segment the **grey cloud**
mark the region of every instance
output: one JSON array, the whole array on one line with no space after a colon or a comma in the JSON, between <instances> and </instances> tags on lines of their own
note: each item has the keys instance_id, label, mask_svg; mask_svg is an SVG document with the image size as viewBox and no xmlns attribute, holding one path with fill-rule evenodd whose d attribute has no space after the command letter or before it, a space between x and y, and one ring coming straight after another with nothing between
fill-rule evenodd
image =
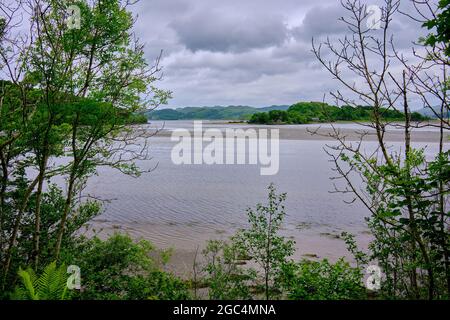
<instances>
[{"instance_id":1,"label":"grey cloud","mask_svg":"<svg viewBox=\"0 0 450 320\"><path fill-rule=\"evenodd\" d=\"M280 47L277 47L272 50L272 58L279 59L284 59L284 63L296 63L301 62L305 63L308 62L315 61L315 57L311 50L311 42L305 43L292 40Z\"/></svg>"},{"instance_id":2,"label":"grey cloud","mask_svg":"<svg viewBox=\"0 0 450 320\"><path fill-rule=\"evenodd\" d=\"M200 11L187 17L175 20L170 25L176 32L181 43L185 45L189 50L195 51L232 52L241 52L255 48L262 48L281 45L287 38L288 32L287 27L284 23L282 17L276 16L255 16L247 14L243 15L232 12L226 15L218 11Z\"/></svg>"},{"instance_id":3,"label":"grey cloud","mask_svg":"<svg viewBox=\"0 0 450 320\"><path fill-rule=\"evenodd\" d=\"M226 53L204 52L195 53L187 52L174 57L173 60L169 60L170 65L180 69L214 69L223 72L236 69L243 70L259 70L263 73L272 74L288 71L289 67L282 58L276 58L272 56L272 50L255 50L248 52L238 54Z\"/></svg>"},{"instance_id":4,"label":"grey cloud","mask_svg":"<svg viewBox=\"0 0 450 320\"><path fill-rule=\"evenodd\" d=\"M338 19L346 15L345 10L338 4L325 7L320 6L315 7L308 11L301 25L293 29L292 32L293 36L298 40L309 41L314 37L319 37L325 35L329 36L330 35L342 34L347 31L347 27Z\"/></svg>"},{"instance_id":5,"label":"grey cloud","mask_svg":"<svg viewBox=\"0 0 450 320\"><path fill-rule=\"evenodd\" d=\"M319 64L311 52L311 38L315 37L319 40L326 36L336 39L341 37L347 33L346 25L337 20L342 16L348 16L347 12L340 8L339 0L308 1L290 0L143 0L136 5L135 10L139 15L136 31L139 37L146 43L146 56L152 61L162 48L165 52L162 62L165 76L160 85L174 92L174 99L170 101L170 107L208 105L241 104L260 106L275 104L289 104L301 100L321 100L325 93L340 87ZM398 48L406 52L422 31L419 25L398 14L392 23L393 31ZM367 0L367 3L379 4L380 0ZM403 6L411 1L402 1Z\"/></svg>"}]
</instances>

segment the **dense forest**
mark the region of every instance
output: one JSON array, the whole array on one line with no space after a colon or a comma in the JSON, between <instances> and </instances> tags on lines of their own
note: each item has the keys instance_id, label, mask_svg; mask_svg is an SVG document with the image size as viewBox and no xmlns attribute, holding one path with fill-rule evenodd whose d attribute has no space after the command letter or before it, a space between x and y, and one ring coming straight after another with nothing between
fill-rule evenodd
<instances>
[{"instance_id":1,"label":"dense forest","mask_svg":"<svg viewBox=\"0 0 450 320\"><path fill-rule=\"evenodd\" d=\"M346 105L341 107L332 106L325 103L315 102L300 102L290 107L287 111L281 111L275 110L261 113L257 113L252 116L249 122L256 124L304 124L314 122L356 121L368 121L373 119L373 107L367 106L357 106L355 107ZM383 119L389 121L400 121L404 119L404 113L394 109L382 108L380 112ZM423 121L429 118L417 112L412 112L410 116L412 121Z\"/></svg>"}]
</instances>

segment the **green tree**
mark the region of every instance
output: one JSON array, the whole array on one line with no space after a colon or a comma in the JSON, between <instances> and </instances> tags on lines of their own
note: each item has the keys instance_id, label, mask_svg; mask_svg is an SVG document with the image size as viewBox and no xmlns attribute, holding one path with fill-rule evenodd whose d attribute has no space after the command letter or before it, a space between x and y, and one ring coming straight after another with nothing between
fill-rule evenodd
<instances>
[{"instance_id":1,"label":"green tree","mask_svg":"<svg viewBox=\"0 0 450 320\"><path fill-rule=\"evenodd\" d=\"M446 292L447 278L446 253L450 248L450 238L445 225L449 212L442 216L437 199L429 196L431 194L439 194L439 187L442 182L448 187L449 181L449 152L440 155L434 160L429 162L425 170L425 158L423 150L412 150L408 153L408 157L403 164L399 158L390 165L378 165L376 172L372 169L374 162L368 165L358 157L351 159L343 158L352 166L357 166L361 168L367 184L367 192L375 199L380 197L380 190L383 190L382 197L383 201L375 207L375 215L367 219L369 227L374 237L369 246L370 254L362 256L359 251L352 249L358 261L365 265L374 260L381 266L385 274L380 293L385 297L406 297L414 299L431 296L442 299L448 297ZM408 211L407 207L411 207L412 215Z\"/></svg>"},{"instance_id":2,"label":"green tree","mask_svg":"<svg viewBox=\"0 0 450 320\"><path fill-rule=\"evenodd\" d=\"M346 141L345 135L334 128L332 136L338 144L327 147L327 152L335 166L335 180L340 179L344 185L335 184L335 192L353 195L351 201L360 200L370 213L367 222L374 239L369 246L369 253L365 255L352 246L352 251L358 254L357 259L360 263L377 263L382 267L384 274L381 292L384 298L439 299L448 297L450 290L449 238L448 191L448 179L442 174L448 172L448 155L443 144L450 126L446 116L448 109L448 60L442 43L422 47L424 56L416 55L417 49L410 54L419 59L413 63L397 50L395 40L390 38L392 21L399 12L400 1L384 0L382 23L383 32L376 33L366 28L364 21L366 6L357 1L347 0L341 4L354 21L343 17L342 22L348 26L353 35L335 42L329 40L312 48L317 58L333 77L350 90L350 96L344 96L337 92L332 95L343 104L352 104L354 108L360 109L354 101L363 101L370 106L370 120L364 125L373 129L378 144L375 153L367 154L365 144L365 133L359 133L358 143ZM437 136L439 147L434 157L427 159L422 149L413 149L411 132L413 127L409 101L418 94L425 107L436 109L434 103L440 103L440 110L434 111L439 119L439 132ZM402 153L392 151L386 139L386 129L391 119L395 120L403 132ZM418 14L422 19L429 13L434 16L448 1L440 2L440 8L435 1L413 1ZM355 81L355 77L344 75L343 71L347 66L360 81ZM368 58L373 54L380 60ZM324 54L325 49L331 56Z\"/></svg>"},{"instance_id":3,"label":"green tree","mask_svg":"<svg viewBox=\"0 0 450 320\"><path fill-rule=\"evenodd\" d=\"M110 166L126 174L136 176L147 171L136 166L133 161L147 159L147 143L138 149L129 147L132 141L152 136L144 127L129 127L136 114L165 103L171 93L158 89L155 84L160 76L158 63L150 65L146 62L143 47L133 33L134 18L130 10L131 2L116 0L89 1L81 0L75 3L81 10L81 29L69 28L66 23L70 3L52 0L18 2L17 7L3 7L12 14L29 13L23 16L31 22L29 31L34 35L23 37L27 41L20 41L15 33L23 34L22 25L7 21L3 29L7 36L3 36L0 50L1 66L6 76L0 87L0 225L0 263L2 271L0 281L3 289L15 280L15 269L33 260L33 269L39 272L49 261L58 260L63 247L71 237L75 237L74 227L81 227L78 213L95 206L77 200L75 195L83 189L89 177L95 173L98 166ZM64 177L66 182L63 193L51 192L58 195L57 212L44 204L48 193L44 189L45 182L57 176ZM51 236L47 238L46 221L53 221ZM63 156L66 161L49 161ZM92 214L98 214L101 210L95 210L87 210Z\"/></svg>"},{"instance_id":4,"label":"green tree","mask_svg":"<svg viewBox=\"0 0 450 320\"><path fill-rule=\"evenodd\" d=\"M233 239L249 257L258 264L262 271L262 276L264 284L264 291L266 299L273 298L278 290L278 285L276 280L280 275L283 265L287 263L288 258L294 253L294 242L283 237L279 233L286 215L285 211L284 202L286 198L286 194L277 195L275 186L272 183L268 188L268 205L258 204L255 209L247 209L249 228L240 231Z\"/></svg>"}]
</instances>

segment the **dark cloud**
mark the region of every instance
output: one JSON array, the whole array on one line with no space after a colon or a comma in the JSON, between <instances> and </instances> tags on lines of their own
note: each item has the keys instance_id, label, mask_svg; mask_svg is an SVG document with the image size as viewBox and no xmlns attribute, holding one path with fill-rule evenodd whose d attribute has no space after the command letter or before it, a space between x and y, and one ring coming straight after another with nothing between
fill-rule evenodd
<instances>
[{"instance_id":1,"label":"dark cloud","mask_svg":"<svg viewBox=\"0 0 450 320\"><path fill-rule=\"evenodd\" d=\"M187 17L175 20L170 25L176 32L181 43L186 46L189 50L195 51L232 52L241 52L257 48L263 48L282 45L287 38L288 32L287 28L281 16L255 16L247 14L242 15L238 13L230 15L226 15L222 12L215 10L213 11L199 11L194 14Z\"/></svg>"},{"instance_id":2,"label":"dark cloud","mask_svg":"<svg viewBox=\"0 0 450 320\"><path fill-rule=\"evenodd\" d=\"M344 16L346 12L339 4L336 4L331 6L325 7L320 6L314 7L309 11L307 13L301 25L295 28L293 28L292 33L297 40L302 40L311 41L311 39L321 36L330 36L338 34L342 34L347 31L347 27L339 19Z\"/></svg>"},{"instance_id":3,"label":"dark cloud","mask_svg":"<svg viewBox=\"0 0 450 320\"><path fill-rule=\"evenodd\" d=\"M139 15L137 33L147 45L146 54L149 59L154 59L162 48L165 52L162 62L165 76L161 86L174 91L174 98L170 103L171 107L190 105L244 104L258 106L293 103L299 100L321 100L324 93L338 88L338 84L320 66L311 52L311 38L322 39L327 36L333 39L341 38L348 32L346 26L337 19L348 14L340 6L340 0L282 0L226 0L145 0L138 3L134 9ZM412 44L423 32L420 25L399 14L395 16L392 22L392 29L398 49L407 52ZM366 0L367 4L381 4L381 0ZM409 1L402 2L405 11L411 10L408 6ZM378 67L374 61L374 68Z\"/></svg>"}]
</instances>

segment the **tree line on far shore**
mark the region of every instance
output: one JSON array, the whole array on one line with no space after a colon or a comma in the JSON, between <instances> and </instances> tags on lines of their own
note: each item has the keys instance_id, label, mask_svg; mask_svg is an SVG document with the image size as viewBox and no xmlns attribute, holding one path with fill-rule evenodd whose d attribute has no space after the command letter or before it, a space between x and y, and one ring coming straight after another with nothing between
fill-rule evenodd
<instances>
[{"instance_id":1,"label":"tree line on far shore","mask_svg":"<svg viewBox=\"0 0 450 320\"><path fill-rule=\"evenodd\" d=\"M357 106L355 107L347 105L340 107L330 105L325 103L317 102L300 102L290 107L287 111L279 110L274 110L267 112L256 113L251 118L249 123L256 124L305 124L313 122L358 121L370 121L373 117L373 107L369 106ZM394 109L386 109L381 110L381 114L384 120L389 121L400 121L404 120L404 113ZM412 121L422 121L429 120L429 118L417 112L412 112L410 115Z\"/></svg>"}]
</instances>

